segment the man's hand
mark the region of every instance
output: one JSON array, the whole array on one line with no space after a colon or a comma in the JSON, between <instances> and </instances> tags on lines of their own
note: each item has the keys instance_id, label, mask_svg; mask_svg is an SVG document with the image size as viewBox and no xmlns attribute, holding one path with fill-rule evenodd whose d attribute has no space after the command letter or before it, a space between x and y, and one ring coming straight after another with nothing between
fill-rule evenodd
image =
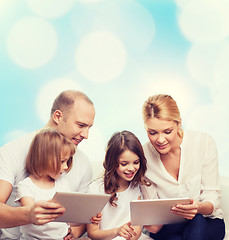
<instances>
[{"instance_id":1,"label":"man's hand","mask_svg":"<svg viewBox=\"0 0 229 240\"><path fill-rule=\"evenodd\" d=\"M33 204L30 208L30 215L31 223L35 224L36 225L41 225L50 222L54 220L65 212L65 208L63 207L58 203L50 200L51 201L38 201Z\"/></svg>"}]
</instances>

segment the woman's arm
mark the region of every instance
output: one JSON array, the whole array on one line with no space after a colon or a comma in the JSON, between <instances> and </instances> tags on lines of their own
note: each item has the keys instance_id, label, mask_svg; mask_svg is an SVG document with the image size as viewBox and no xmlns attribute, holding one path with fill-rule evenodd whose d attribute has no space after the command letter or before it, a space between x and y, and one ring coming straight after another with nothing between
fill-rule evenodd
<instances>
[{"instance_id":1,"label":"woman's arm","mask_svg":"<svg viewBox=\"0 0 229 240\"><path fill-rule=\"evenodd\" d=\"M101 230L99 229L99 225L89 224L87 224L87 230L89 238L93 239L94 240L109 240L119 236L126 238L126 239L135 240L139 238L141 234L141 227L139 226L131 226L131 223L129 222L117 228L115 228L107 230Z\"/></svg>"}]
</instances>

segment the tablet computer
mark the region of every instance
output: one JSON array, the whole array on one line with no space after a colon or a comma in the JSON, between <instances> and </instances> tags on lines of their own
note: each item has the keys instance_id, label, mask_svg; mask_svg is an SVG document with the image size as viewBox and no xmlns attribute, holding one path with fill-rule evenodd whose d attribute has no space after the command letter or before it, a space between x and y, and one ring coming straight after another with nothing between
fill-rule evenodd
<instances>
[{"instance_id":1,"label":"tablet computer","mask_svg":"<svg viewBox=\"0 0 229 240\"><path fill-rule=\"evenodd\" d=\"M58 222L79 223L91 223L90 219L100 213L106 204L109 200L110 196L109 194L100 194L82 193L76 192L72 193L66 192L56 192L56 193L52 199L58 202L63 206L64 206L66 210L63 215L62 215L54 220L54 221Z\"/></svg>"},{"instance_id":2,"label":"tablet computer","mask_svg":"<svg viewBox=\"0 0 229 240\"><path fill-rule=\"evenodd\" d=\"M139 200L135 200L130 202L131 218L131 224L134 225L157 225L175 223L184 221L184 218L175 214L171 212L170 211L171 207L175 206L178 204L188 204L190 203L190 199L186 198L174 198L170 199L153 199Z\"/></svg>"}]
</instances>

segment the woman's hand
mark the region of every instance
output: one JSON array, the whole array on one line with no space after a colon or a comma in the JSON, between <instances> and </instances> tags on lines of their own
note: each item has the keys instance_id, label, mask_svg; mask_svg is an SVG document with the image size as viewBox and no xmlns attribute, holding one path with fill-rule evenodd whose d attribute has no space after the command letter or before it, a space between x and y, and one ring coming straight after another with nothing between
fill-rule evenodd
<instances>
[{"instance_id":1,"label":"woman's hand","mask_svg":"<svg viewBox=\"0 0 229 240\"><path fill-rule=\"evenodd\" d=\"M132 223L128 222L117 229L117 236L119 236L123 237L128 240L132 238L130 237L136 236L137 234L131 226L131 224Z\"/></svg>"},{"instance_id":2,"label":"woman's hand","mask_svg":"<svg viewBox=\"0 0 229 240\"><path fill-rule=\"evenodd\" d=\"M176 206L171 208L171 212L175 214L183 217L190 220L193 219L198 212L199 208L199 202L192 199L191 198L190 204L179 204Z\"/></svg>"},{"instance_id":3,"label":"woman's hand","mask_svg":"<svg viewBox=\"0 0 229 240\"><path fill-rule=\"evenodd\" d=\"M144 225L143 227L149 232L156 234L163 226L164 225Z\"/></svg>"}]
</instances>

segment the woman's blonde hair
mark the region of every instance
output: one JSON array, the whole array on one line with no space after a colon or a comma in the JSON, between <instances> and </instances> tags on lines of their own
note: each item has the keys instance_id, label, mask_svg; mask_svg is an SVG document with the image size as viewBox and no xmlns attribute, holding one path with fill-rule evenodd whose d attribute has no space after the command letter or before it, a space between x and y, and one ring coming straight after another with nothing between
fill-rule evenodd
<instances>
[{"instance_id":1,"label":"woman's blonde hair","mask_svg":"<svg viewBox=\"0 0 229 240\"><path fill-rule=\"evenodd\" d=\"M56 130L51 128L43 129L36 134L31 144L26 160L26 169L28 173L33 175L38 178L44 175L45 173L50 172L57 174L60 170L61 166L61 153L69 153L70 157L68 161L67 160L68 170L66 171L70 171L72 164L72 158L75 152L75 147L73 143L62 134Z\"/></svg>"},{"instance_id":2,"label":"woman's blonde hair","mask_svg":"<svg viewBox=\"0 0 229 240\"><path fill-rule=\"evenodd\" d=\"M175 121L178 125L181 121L180 112L175 100L169 95L163 94L159 94L157 95L151 96L144 102L143 107L143 119L145 123L148 119L153 118L155 118L154 117L162 120ZM178 134L181 138L183 135L183 131L181 128Z\"/></svg>"}]
</instances>

